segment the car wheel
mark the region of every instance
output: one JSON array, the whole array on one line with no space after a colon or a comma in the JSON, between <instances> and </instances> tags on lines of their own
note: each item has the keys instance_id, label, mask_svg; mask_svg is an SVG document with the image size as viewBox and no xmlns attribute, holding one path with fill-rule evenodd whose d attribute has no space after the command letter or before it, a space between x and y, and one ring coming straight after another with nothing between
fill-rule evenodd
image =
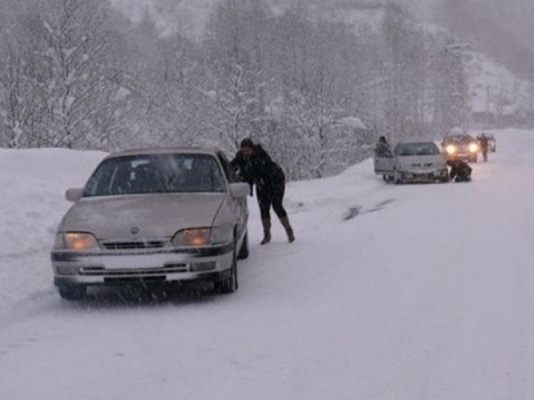
<instances>
[{"instance_id":1,"label":"car wheel","mask_svg":"<svg viewBox=\"0 0 534 400\"><path fill-rule=\"evenodd\" d=\"M249 249L248 236L248 232L246 232L244 237L243 242L241 247L237 258L240 260L245 259L247 259L249 255Z\"/></svg>"},{"instance_id":2,"label":"car wheel","mask_svg":"<svg viewBox=\"0 0 534 400\"><path fill-rule=\"evenodd\" d=\"M87 290L86 286L78 285L71 285L65 286L67 285L63 285L58 287L58 291L61 298L69 301L78 300L85 298Z\"/></svg>"},{"instance_id":3,"label":"car wheel","mask_svg":"<svg viewBox=\"0 0 534 400\"><path fill-rule=\"evenodd\" d=\"M393 179L395 184L401 184L403 182L402 175L396 171L395 170Z\"/></svg>"},{"instance_id":4,"label":"car wheel","mask_svg":"<svg viewBox=\"0 0 534 400\"><path fill-rule=\"evenodd\" d=\"M215 282L215 292L222 294L227 294L236 292L238 288L237 258L236 243L234 239L234 247L232 261L232 265L230 271L231 275L227 278L217 282Z\"/></svg>"},{"instance_id":5,"label":"car wheel","mask_svg":"<svg viewBox=\"0 0 534 400\"><path fill-rule=\"evenodd\" d=\"M476 154L472 156L469 161L472 163L477 163L477 156Z\"/></svg>"}]
</instances>

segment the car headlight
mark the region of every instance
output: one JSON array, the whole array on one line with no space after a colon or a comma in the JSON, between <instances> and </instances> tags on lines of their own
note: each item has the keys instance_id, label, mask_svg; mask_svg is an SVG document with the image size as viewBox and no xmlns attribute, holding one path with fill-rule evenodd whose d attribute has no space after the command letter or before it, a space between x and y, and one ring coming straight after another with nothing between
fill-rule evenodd
<instances>
[{"instance_id":1,"label":"car headlight","mask_svg":"<svg viewBox=\"0 0 534 400\"><path fill-rule=\"evenodd\" d=\"M89 233L73 232L68 232L66 233L59 233L57 234L54 247L57 249L79 251L97 249L100 248L96 239L93 235Z\"/></svg>"},{"instance_id":2,"label":"car headlight","mask_svg":"<svg viewBox=\"0 0 534 400\"><path fill-rule=\"evenodd\" d=\"M476 143L473 143L469 144L468 148L471 153L475 153L478 152L478 145Z\"/></svg>"},{"instance_id":3,"label":"car headlight","mask_svg":"<svg viewBox=\"0 0 534 400\"><path fill-rule=\"evenodd\" d=\"M193 229L187 229L180 231L173 237L172 242L173 245L179 247L187 246L190 247L194 247L205 246L211 244L211 228L195 228Z\"/></svg>"},{"instance_id":4,"label":"car headlight","mask_svg":"<svg viewBox=\"0 0 534 400\"><path fill-rule=\"evenodd\" d=\"M446 148L446 152L450 155L452 155L456 153L456 146L452 145L447 145Z\"/></svg>"}]
</instances>

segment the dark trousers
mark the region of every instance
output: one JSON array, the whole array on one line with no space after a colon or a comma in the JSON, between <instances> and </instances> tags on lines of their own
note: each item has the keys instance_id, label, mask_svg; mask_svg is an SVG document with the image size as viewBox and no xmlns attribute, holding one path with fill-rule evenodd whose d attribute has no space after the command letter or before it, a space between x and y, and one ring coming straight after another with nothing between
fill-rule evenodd
<instances>
[{"instance_id":1,"label":"dark trousers","mask_svg":"<svg viewBox=\"0 0 534 400\"><path fill-rule=\"evenodd\" d=\"M455 178L455 182L467 182L471 181L471 176L469 175L459 175Z\"/></svg>"},{"instance_id":2,"label":"dark trousers","mask_svg":"<svg viewBox=\"0 0 534 400\"><path fill-rule=\"evenodd\" d=\"M256 188L256 192L262 220L270 219L270 208L272 207L274 211L279 218L283 218L287 216L287 213L283 206L283 200L285 189L285 182L281 182L274 185L265 186Z\"/></svg>"}]
</instances>

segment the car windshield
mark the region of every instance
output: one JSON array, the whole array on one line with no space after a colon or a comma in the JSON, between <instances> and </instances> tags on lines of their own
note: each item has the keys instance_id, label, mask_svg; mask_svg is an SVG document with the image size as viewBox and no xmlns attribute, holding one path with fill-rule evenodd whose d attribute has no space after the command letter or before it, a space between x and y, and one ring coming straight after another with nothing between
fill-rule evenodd
<instances>
[{"instance_id":1,"label":"car windshield","mask_svg":"<svg viewBox=\"0 0 534 400\"><path fill-rule=\"evenodd\" d=\"M158 193L185 193L208 192L224 192L227 188L219 165L214 157L210 155L194 154L155 154L117 157L106 159L97 168L89 180L84 190L84 196L101 196Z\"/></svg>"},{"instance_id":2,"label":"car windshield","mask_svg":"<svg viewBox=\"0 0 534 400\"><path fill-rule=\"evenodd\" d=\"M474 141L474 140L471 136L467 135L459 135L455 136L446 136L444 139L445 142L452 142L465 143Z\"/></svg>"},{"instance_id":3,"label":"car windshield","mask_svg":"<svg viewBox=\"0 0 534 400\"><path fill-rule=\"evenodd\" d=\"M430 142L424 142L422 143L402 143L397 145L395 149L395 154L398 156L419 156L436 155L441 153L435 144Z\"/></svg>"}]
</instances>

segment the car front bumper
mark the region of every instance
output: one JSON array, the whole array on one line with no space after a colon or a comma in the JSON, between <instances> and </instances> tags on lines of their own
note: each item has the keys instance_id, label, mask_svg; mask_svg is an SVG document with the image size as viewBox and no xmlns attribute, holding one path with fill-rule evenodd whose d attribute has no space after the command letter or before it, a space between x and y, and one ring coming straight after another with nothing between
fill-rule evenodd
<instances>
[{"instance_id":1,"label":"car front bumper","mask_svg":"<svg viewBox=\"0 0 534 400\"><path fill-rule=\"evenodd\" d=\"M151 282L204 281L213 281L221 279L230 274L234 256L234 246L232 242L219 245L209 246L198 248L167 248L144 250L118 251L93 251L89 252L69 251L52 251L51 257L54 274L54 281L57 286L64 285L101 285L112 284L117 285L140 281Z\"/></svg>"},{"instance_id":2,"label":"car front bumper","mask_svg":"<svg viewBox=\"0 0 534 400\"><path fill-rule=\"evenodd\" d=\"M399 173L402 177L402 180L410 182L430 182L438 180L443 180L448 178L448 169L444 169L420 170L408 170L400 170Z\"/></svg>"},{"instance_id":3,"label":"car front bumper","mask_svg":"<svg viewBox=\"0 0 534 400\"><path fill-rule=\"evenodd\" d=\"M477 158L477 153L467 152L463 152L461 153L447 154L446 157L447 160L454 160L469 161Z\"/></svg>"}]
</instances>

